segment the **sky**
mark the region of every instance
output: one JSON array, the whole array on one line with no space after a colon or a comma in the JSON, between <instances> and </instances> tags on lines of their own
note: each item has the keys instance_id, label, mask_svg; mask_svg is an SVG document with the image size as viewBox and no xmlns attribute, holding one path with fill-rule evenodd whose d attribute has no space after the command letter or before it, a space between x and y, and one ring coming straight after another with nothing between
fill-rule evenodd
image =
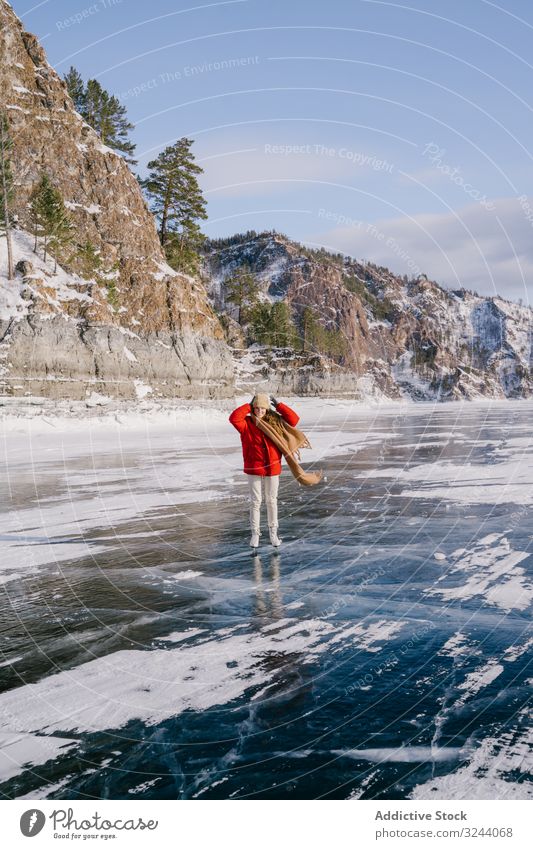
<instances>
[{"instance_id":1,"label":"sky","mask_svg":"<svg viewBox=\"0 0 533 849\"><path fill-rule=\"evenodd\" d=\"M105 0L13 0L12 5L27 29L39 36L52 66L62 75L74 64L85 79L94 77L128 107L141 175L160 150L183 136L192 137L209 215L202 228L211 238L251 230L275 229L299 241L375 262L412 277L422 273L446 286L533 303L533 147L530 142L533 113L533 9L528 0L445 0L331 0L321 3L302 0L228 0L224 2Z\"/></svg>"}]
</instances>

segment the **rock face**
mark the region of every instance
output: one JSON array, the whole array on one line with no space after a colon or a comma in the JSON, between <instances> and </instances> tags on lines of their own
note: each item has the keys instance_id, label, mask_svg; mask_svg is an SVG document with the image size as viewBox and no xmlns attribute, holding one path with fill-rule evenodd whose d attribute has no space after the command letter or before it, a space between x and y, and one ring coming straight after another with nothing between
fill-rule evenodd
<instances>
[{"instance_id":1,"label":"rock face","mask_svg":"<svg viewBox=\"0 0 533 849\"><path fill-rule=\"evenodd\" d=\"M245 349L234 334L227 337L237 359L237 384L247 391L262 382L281 394L300 393L388 397L410 397L418 400L490 397L528 398L533 393L531 332L533 311L496 297L486 299L464 290L448 291L423 276L413 280L396 276L387 269L323 251L312 251L275 233L249 234L209 243L205 257L207 286L216 308L227 312L229 323L236 310L226 297L227 283L238 267L248 266L256 278L262 299L271 302L283 299L289 304L301 338L303 309L311 306L325 330L336 331L344 339L344 354L326 358L316 350L291 357L288 351L273 352L258 345Z\"/></svg>"},{"instance_id":2,"label":"rock face","mask_svg":"<svg viewBox=\"0 0 533 849\"><path fill-rule=\"evenodd\" d=\"M0 298L0 356L3 361L0 391L15 394L34 392L50 395L81 397L93 389L122 397L135 397L136 380L145 380L157 394L187 397L225 397L233 392L233 363L217 316L212 309L201 281L175 272L165 262L154 223L135 178L121 157L101 144L97 134L77 115L63 82L49 65L36 37L26 32L7 1L0 0L0 106L7 114L14 144L13 163L16 190L15 209L19 231L16 235L17 280L7 283L4 278ZM52 273L53 263L37 263L32 244L24 232L30 229L27 204L32 188L45 172L61 192L74 220L78 244L91 241L103 261L105 283L84 280L80 260L73 258L61 281ZM19 298L26 303L11 311L8 305Z\"/></svg>"}]
</instances>

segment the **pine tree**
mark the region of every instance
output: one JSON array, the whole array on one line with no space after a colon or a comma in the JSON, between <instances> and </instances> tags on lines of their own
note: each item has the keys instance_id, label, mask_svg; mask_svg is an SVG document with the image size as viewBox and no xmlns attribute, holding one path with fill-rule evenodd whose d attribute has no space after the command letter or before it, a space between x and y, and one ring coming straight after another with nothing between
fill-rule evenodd
<instances>
[{"instance_id":1,"label":"pine tree","mask_svg":"<svg viewBox=\"0 0 533 849\"><path fill-rule=\"evenodd\" d=\"M194 220L189 220L184 223L183 231L179 234L174 232L169 234L165 248L165 255L170 266L176 270L190 274L194 274L198 271L199 263L199 252L205 238L201 231L200 227Z\"/></svg>"},{"instance_id":2,"label":"pine tree","mask_svg":"<svg viewBox=\"0 0 533 849\"><path fill-rule=\"evenodd\" d=\"M67 261L73 257L65 255L67 248L72 245L74 237L74 225L66 208L62 197L58 190L54 189L54 203L52 207L52 215L51 222L52 228L49 241L49 248L54 257L54 275L57 271L57 263L58 257L67 259Z\"/></svg>"},{"instance_id":3,"label":"pine tree","mask_svg":"<svg viewBox=\"0 0 533 849\"><path fill-rule=\"evenodd\" d=\"M303 310L301 320L301 325L302 331L301 342L302 352L308 352L310 351L322 353L334 358L342 357L346 354L347 346L347 341L338 327L327 328L320 322L317 312L307 305Z\"/></svg>"},{"instance_id":4,"label":"pine tree","mask_svg":"<svg viewBox=\"0 0 533 849\"><path fill-rule=\"evenodd\" d=\"M149 176L141 182L150 200L152 212L158 220L160 240L169 262L174 269L193 273L197 268L199 259L198 252L204 240L197 220L207 218L206 203L198 183L197 175L204 171L195 163L191 148L193 140L182 138L161 152L157 158L148 163Z\"/></svg>"},{"instance_id":5,"label":"pine tree","mask_svg":"<svg viewBox=\"0 0 533 849\"><path fill-rule=\"evenodd\" d=\"M104 92L97 80L91 79L87 82L85 90L83 102L82 115L90 126L101 136L102 113L104 108Z\"/></svg>"},{"instance_id":6,"label":"pine tree","mask_svg":"<svg viewBox=\"0 0 533 849\"><path fill-rule=\"evenodd\" d=\"M296 330L291 318L290 309L287 303L283 301L279 301L272 304L271 309L270 323L272 328L270 337L272 345L278 347L294 348L297 344L297 335Z\"/></svg>"},{"instance_id":7,"label":"pine tree","mask_svg":"<svg viewBox=\"0 0 533 849\"><path fill-rule=\"evenodd\" d=\"M259 287L248 264L243 264L225 283L226 292L225 299L238 307L238 312L237 320L239 324L246 323L250 318L253 308L257 304Z\"/></svg>"},{"instance_id":8,"label":"pine tree","mask_svg":"<svg viewBox=\"0 0 533 849\"><path fill-rule=\"evenodd\" d=\"M37 253L39 240L42 237L44 241L44 253L46 261L47 244L49 234L47 231L47 212L49 200L49 194L51 187L50 179L45 173L33 190L29 201L31 226L34 237L34 253Z\"/></svg>"},{"instance_id":9,"label":"pine tree","mask_svg":"<svg viewBox=\"0 0 533 849\"><path fill-rule=\"evenodd\" d=\"M71 66L70 70L64 77L65 82L70 96L73 101L75 108L78 113L83 114L85 105L85 89L82 77L76 69L75 67Z\"/></svg>"},{"instance_id":10,"label":"pine tree","mask_svg":"<svg viewBox=\"0 0 533 849\"><path fill-rule=\"evenodd\" d=\"M78 112L84 119L98 134L103 144L122 153L129 164L137 164L133 157L136 145L128 140L128 135L135 127L127 120L126 109L114 95L110 95L96 79L90 79L85 87L81 76L75 68L71 67L68 73L64 78L70 95Z\"/></svg>"},{"instance_id":11,"label":"pine tree","mask_svg":"<svg viewBox=\"0 0 533 849\"><path fill-rule=\"evenodd\" d=\"M342 334L339 328L324 329L324 352L329 356L333 358L339 358L345 355L347 346L345 337Z\"/></svg>"},{"instance_id":12,"label":"pine tree","mask_svg":"<svg viewBox=\"0 0 533 849\"><path fill-rule=\"evenodd\" d=\"M35 237L34 252L37 252L39 239L43 239L43 258L46 263L49 250L53 252L55 263L54 274L57 270L57 256L71 243L73 235L73 226L60 192L52 184L48 175L44 174L32 194L30 201L30 209L33 232Z\"/></svg>"},{"instance_id":13,"label":"pine tree","mask_svg":"<svg viewBox=\"0 0 533 849\"><path fill-rule=\"evenodd\" d=\"M79 246L76 252L76 256L78 261L78 266L82 277L86 279L94 279L98 282L99 275L102 269L102 259L99 251L91 241L88 240Z\"/></svg>"},{"instance_id":14,"label":"pine tree","mask_svg":"<svg viewBox=\"0 0 533 849\"><path fill-rule=\"evenodd\" d=\"M274 329L272 321L272 310L268 303L261 302L256 304L253 308L251 312L249 330L249 336L252 342L258 342L259 344L270 345Z\"/></svg>"},{"instance_id":15,"label":"pine tree","mask_svg":"<svg viewBox=\"0 0 533 849\"><path fill-rule=\"evenodd\" d=\"M126 154L126 160L131 164L136 164L136 160L132 158L136 145L128 140L128 135L130 131L134 129L134 125L127 120L127 112L126 107L121 104L116 96L111 96L107 104L107 108L102 130L102 138L104 143L114 149Z\"/></svg>"},{"instance_id":16,"label":"pine tree","mask_svg":"<svg viewBox=\"0 0 533 849\"><path fill-rule=\"evenodd\" d=\"M326 352L327 345L326 340L327 331L318 319L316 312L310 306L305 306L302 315L302 348L303 352L313 351L314 352Z\"/></svg>"},{"instance_id":17,"label":"pine tree","mask_svg":"<svg viewBox=\"0 0 533 849\"><path fill-rule=\"evenodd\" d=\"M302 349L302 341L292 318L289 304L284 301L279 301L272 304L257 301L250 311L248 333L249 341L269 346L295 349ZM317 320L313 311L307 307L304 311L304 329L307 325L307 338L304 342L303 350L325 350L327 332ZM331 343L332 350L337 343L336 334Z\"/></svg>"},{"instance_id":18,"label":"pine tree","mask_svg":"<svg viewBox=\"0 0 533 849\"><path fill-rule=\"evenodd\" d=\"M76 253L77 267L84 278L88 280L92 280L99 286L105 287L108 300L114 309L118 309L120 305L119 297L116 284L116 279L119 268L119 262L114 263L111 267L105 265L100 252L90 240L88 240L77 247Z\"/></svg>"},{"instance_id":19,"label":"pine tree","mask_svg":"<svg viewBox=\"0 0 533 849\"><path fill-rule=\"evenodd\" d=\"M135 145L128 141L128 133L135 127L126 119L126 109L115 96L111 96L95 79L89 79L86 87L82 114L86 121L93 127L100 137L103 144L113 149L125 154L125 160L131 164L136 164L132 156L135 150Z\"/></svg>"},{"instance_id":20,"label":"pine tree","mask_svg":"<svg viewBox=\"0 0 533 849\"><path fill-rule=\"evenodd\" d=\"M7 249L7 277L10 281L14 275L12 241L11 234L12 224L11 207L13 199L13 179L10 158L13 146L12 140L9 133L9 123L4 113L0 111L0 233L5 234Z\"/></svg>"}]
</instances>

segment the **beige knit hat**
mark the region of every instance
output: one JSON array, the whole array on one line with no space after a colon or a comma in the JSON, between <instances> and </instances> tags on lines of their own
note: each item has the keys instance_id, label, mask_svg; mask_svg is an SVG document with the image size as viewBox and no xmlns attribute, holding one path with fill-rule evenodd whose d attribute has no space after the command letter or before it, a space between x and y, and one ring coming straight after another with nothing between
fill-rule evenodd
<instances>
[{"instance_id":1,"label":"beige knit hat","mask_svg":"<svg viewBox=\"0 0 533 849\"><path fill-rule=\"evenodd\" d=\"M268 410L270 407L270 399L268 395L263 393L257 393L252 400L252 406L257 406Z\"/></svg>"}]
</instances>

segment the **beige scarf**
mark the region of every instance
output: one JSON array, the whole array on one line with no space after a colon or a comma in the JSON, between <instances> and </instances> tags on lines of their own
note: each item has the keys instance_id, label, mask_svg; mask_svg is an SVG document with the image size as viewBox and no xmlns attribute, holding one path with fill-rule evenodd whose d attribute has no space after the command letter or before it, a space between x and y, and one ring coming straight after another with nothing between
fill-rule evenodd
<instances>
[{"instance_id":1,"label":"beige scarf","mask_svg":"<svg viewBox=\"0 0 533 849\"><path fill-rule=\"evenodd\" d=\"M256 425L282 452L293 475L300 484L306 486L312 486L318 484L322 478L324 472L305 472L294 457L300 460L300 448L312 448L306 435L301 431L290 425L278 414L284 432L283 437L270 425L262 419L257 418L252 412L251 418Z\"/></svg>"}]
</instances>

